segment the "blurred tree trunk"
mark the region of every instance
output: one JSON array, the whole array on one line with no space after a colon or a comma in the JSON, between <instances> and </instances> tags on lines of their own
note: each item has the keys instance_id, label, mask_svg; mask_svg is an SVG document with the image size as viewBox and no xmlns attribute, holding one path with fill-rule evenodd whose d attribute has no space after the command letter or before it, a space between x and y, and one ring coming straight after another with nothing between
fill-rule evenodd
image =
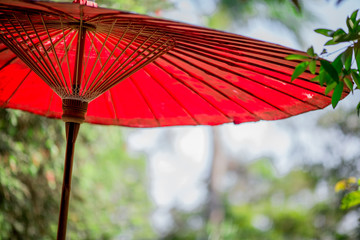
<instances>
[{"instance_id":1,"label":"blurred tree trunk","mask_svg":"<svg viewBox=\"0 0 360 240\"><path fill-rule=\"evenodd\" d=\"M208 221L214 229L215 236L218 235L219 229L221 223L224 219L225 215L224 207L222 199L222 192L223 180L227 170L227 159L226 154L222 146L220 136L220 129L217 127L212 127L211 130L212 134L213 150L212 160L210 169L210 173L208 183L208 192L209 196L206 216Z\"/></svg>"}]
</instances>

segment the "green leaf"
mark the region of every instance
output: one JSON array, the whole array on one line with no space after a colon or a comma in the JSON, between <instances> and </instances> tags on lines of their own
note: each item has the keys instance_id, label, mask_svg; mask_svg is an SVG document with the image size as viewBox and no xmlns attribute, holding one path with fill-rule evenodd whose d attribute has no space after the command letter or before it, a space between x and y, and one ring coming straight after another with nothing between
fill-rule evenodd
<instances>
[{"instance_id":1,"label":"green leaf","mask_svg":"<svg viewBox=\"0 0 360 240\"><path fill-rule=\"evenodd\" d=\"M330 40L329 41L324 44L326 45L334 45L339 43L337 42L336 42L332 39Z\"/></svg>"},{"instance_id":2,"label":"green leaf","mask_svg":"<svg viewBox=\"0 0 360 240\"><path fill-rule=\"evenodd\" d=\"M335 37L341 36L347 33L342 29L340 28L338 29L334 32L332 36L336 42Z\"/></svg>"},{"instance_id":3,"label":"green leaf","mask_svg":"<svg viewBox=\"0 0 360 240\"><path fill-rule=\"evenodd\" d=\"M354 177L349 177L349 178L341 180L336 183L334 188L335 192L339 192L341 191L348 190L350 186L357 183L357 179Z\"/></svg>"},{"instance_id":4,"label":"green leaf","mask_svg":"<svg viewBox=\"0 0 360 240\"><path fill-rule=\"evenodd\" d=\"M331 64L335 69L338 75L338 77L341 73L343 69L342 56L342 54L339 54Z\"/></svg>"},{"instance_id":5,"label":"green leaf","mask_svg":"<svg viewBox=\"0 0 360 240\"><path fill-rule=\"evenodd\" d=\"M337 70L335 69L331 63L325 60L320 60L321 64L321 65L323 68L330 76L335 82L339 82L339 78Z\"/></svg>"},{"instance_id":6,"label":"green leaf","mask_svg":"<svg viewBox=\"0 0 360 240\"><path fill-rule=\"evenodd\" d=\"M334 32L333 30L327 29L315 29L314 31L325 36L330 37L331 37Z\"/></svg>"},{"instance_id":7,"label":"green leaf","mask_svg":"<svg viewBox=\"0 0 360 240\"><path fill-rule=\"evenodd\" d=\"M330 83L332 84L328 84L325 90L325 93L326 95L337 86L337 83L335 82Z\"/></svg>"},{"instance_id":8,"label":"green leaf","mask_svg":"<svg viewBox=\"0 0 360 240\"><path fill-rule=\"evenodd\" d=\"M350 208L352 207L360 204L360 191L354 191L347 194L346 194L342 200L341 207L341 209L345 210Z\"/></svg>"},{"instance_id":9,"label":"green leaf","mask_svg":"<svg viewBox=\"0 0 360 240\"><path fill-rule=\"evenodd\" d=\"M311 60L309 64L309 69L312 74L315 74L316 72L316 60Z\"/></svg>"},{"instance_id":10,"label":"green leaf","mask_svg":"<svg viewBox=\"0 0 360 240\"><path fill-rule=\"evenodd\" d=\"M344 80L345 83L348 88L353 92L353 83L349 78L345 77Z\"/></svg>"},{"instance_id":11,"label":"green leaf","mask_svg":"<svg viewBox=\"0 0 360 240\"><path fill-rule=\"evenodd\" d=\"M359 9L357 10L355 10L351 15L350 19L354 22L356 22L356 20Z\"/></svg>"},{"instance_id":12,"label":"green leaf","mask_svg":"<svg viewBox=\"0 0 360 240\"><path fill-rule=\"evenodd\" d=\"M360 101L357 106L357 114L359 118L360 115Z\"/></svg>"},{"instance_id":13,"label":"green leaf","mask_svg":"<svg viewBox=\"0 0 360 240\"><path fill-rule=\"evenodd\" d=\"M351 32L352 32L354 28L355 21L351 21L353 20L348 17L346 20L346 23L350 33Z\"/></svg>"},{"instance_id":14,"label":"green leaf","mask_svg":"<svg viewBox=\"0 0 360 240\"><path fill-rule=\"evenodd\" d=\"M354 46L354 50L355 56L354 56L356 61L358 70L360 71L360 41L358 41Z\"/></svg>"},{"instance_id":15,"label":"green leaf","mask_svg":"<svg viewBox=\"0 0 360 240\"><path fill-rule=\"evenodd\" d=\"M352 47L348 47L341 55L341 60L344 66L345 66L345 70L350 70L352 61L352 57L353 49Z\"/></svg>"},{"instance_id":16,"label":"green leaf","mask_svg":"<svg viewBox=\"0 0 360 240\"><path fill-rule=\"evenodd\" d=\"M320 77L318 74L317 76L311 79L311 81L316 82L320 82Z\"/></svg>"},{"instance_id":17,"label":"green leaf","mask_svg":"<svg viewBox=\"0 0 360 240\"><path fill-rule=\"evenodd\" d=\"M309 59L309 57L304 55L294 54L293 55L289 55L284 58L287 60L298 60Z\"/></svg>"},{"instance_id":18,"label":"green leaf","mask_svg":"<svg viewBox=\"0 0 360 240\"><path fill-rule=\"evenodd\" d=\"M333 83L334 81L330 76L324 69L322 66L320 69L319 78L319 82L322 87L324 83L329 84Z\"/></svg>"},{"instance_id":19,"label":"green leaf","mask_svg":"<svg viewBox=\"0 0 360 240\"><path fill-rule=\"evenodd\" d=\"M350 41L351 39L351 35L349 35L345 33L341 34L339 34L333 37L333 40L337 43Z\"/></svg>"},{"instance_id":20,"label":"green leaf","mask_svg":"<svg viewBox=\"0 0 360 240\"><path fill-rule=\"evenodd\" d=\"M315 55L315 53L312 45L309 49L308 47L307 53L310 57L314 57Z\"/></svg>"},{"instance_id":21,"label":"green leaf","mask_svg":"<svg viewBox=\"0 0 360 240\"><path fill-rule=\"evenodd\" d=\"M353 79L353 81L354 81L358 88L360 88L360 75L355 71L353 71L352 70L351 75Z\"/></svg>"},{"instance_id":22,"label":"green leaf","mask_svg":"<svg viewBox=\"0 0 360 240\"><path fill-rule=\"evenodd\" d=\"M309 64L309 62L304 62L300 63L296 66L291 78L291 81L295 80L297 78L305 71Z\"/></svg>"},{"instance_id":23,"label":"green leaf","mask_svg":"<svg viewBox=\"0 0 360 240\"><path fill-rule=\"evenodd\" d=\"M334 109L337 105L341 98L341 96L343 92L344 87L344 83L343 82L339 82L335 88L334 91L332 98L332 105Z\"/></svg>"}]
</instances>

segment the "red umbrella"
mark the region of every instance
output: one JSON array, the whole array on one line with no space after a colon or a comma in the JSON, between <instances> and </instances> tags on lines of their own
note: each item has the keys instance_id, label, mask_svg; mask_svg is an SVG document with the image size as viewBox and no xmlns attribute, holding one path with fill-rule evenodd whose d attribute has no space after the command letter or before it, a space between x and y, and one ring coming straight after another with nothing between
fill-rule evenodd
<instances>
[{"instance_id":1,"label":"red umbrella","mask_svg":"<svg viewBox=\"0 0 360 240\"><path fill-rule=\"evenodd\" d=\"M67 142L63 188L59 220L58 239L65 239L71 179L71 174L74 145L80 124L84 122L135 127L152 127L178 125L214 125L232 122L236 124L250 121L282 119L305 112L323 108L331 103L331 97L323 94L324 88L309 80L315 76L307 72L294 82L289 81L296 62L285 60L284 57L290 54L302 54L301 52L277 45L233 34L177 22L126 12L86 6L79 4L16 0L0 0L0 53L0 107L19 109L52 118L61 118L66 122Z\"/></svg>"}]
</instances>

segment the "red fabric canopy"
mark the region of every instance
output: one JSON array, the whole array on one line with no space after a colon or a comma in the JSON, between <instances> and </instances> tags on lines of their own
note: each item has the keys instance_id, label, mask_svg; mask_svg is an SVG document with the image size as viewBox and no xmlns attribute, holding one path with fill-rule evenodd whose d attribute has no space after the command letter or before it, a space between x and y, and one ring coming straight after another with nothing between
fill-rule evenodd
<instances>
[{"instance_id":1,"label":"red fabric canopy","mask_svg":"<svg viewBox=\"0 0 360 240\"><path fill-rule=\"evenodd\" d=\"M92 80L96 74L90 71L94 69L101 75L105 70L101 67L115 61L123 50L128 58L141 44L130 39L124 46L116 43L127 28L149 29L165 38L167 49L154 59L127 73L122 71L113 75L117 84L107 83L110 88L98 97L94 92L101 88L95 82L89 91L95 99L90 101L85 121L90 123L129 126L134 127L150 127L180 125L214 125L231 122L237 123L262 120L273 120L285 118L305 112L323 108L331 103L331 96L324 95L324 88L309 80L315 76L307 72L291 83L290 77L297 62L283 59L290 54L301 54L301 52L281 46L233 34L172 21L131 13L99 8L95 8L69 3L59 3L0 0L0 30L11 29L1 39L18 37L25 47L24 42L31 38L35 41L26 45L36 58L33 47L47 48L48 55L52 54L51 41L58 42L56 47L60 48L62 39L66 40L69 47L76 46L74 27L58 31L49 29L65 19L68 25L79 20L83 15L84 23L92 24L84 41L86 54L82 62L83 78ZM8 39L9 43L0 45L0 107L19 109L52 118L61 118L62 110L62 102L54 86L50 89L48 81L57 81L56 84L67 84L67 78L59 75L69 75L74 66L62 64L49 69L46 76L39 77L33 69L28 67L35 61L25 63L8 48L11 43ZM10 18L15 21L18 14L29 15L30 23L36 19L45 26L36 32L24 28L21 21L16 26L4 23ZM44 58L44 62L49 65L56 64L56 57L48 56L53 62ZM110 58L92 57L92 51L99 55L105 55ZM140 62L139 58L134 58L129 67ZM56 52L63 59L65 50ZM95 67L86 67L90 61ZM112 25L116 30L109 34ZM154 40L154 52L158 41ZM110 73L104 75L104 82ZM109 57L115 47L114 55ZM32 32L26 35L22 31ZM92 50L92 45L99 50ZM93 34L91 28L96 28ZM44 46L39 46L42 40ZM34 64L40 65L40 60ZM58 80L52 80L51 76Z\"/></svg>"}]
</instances>

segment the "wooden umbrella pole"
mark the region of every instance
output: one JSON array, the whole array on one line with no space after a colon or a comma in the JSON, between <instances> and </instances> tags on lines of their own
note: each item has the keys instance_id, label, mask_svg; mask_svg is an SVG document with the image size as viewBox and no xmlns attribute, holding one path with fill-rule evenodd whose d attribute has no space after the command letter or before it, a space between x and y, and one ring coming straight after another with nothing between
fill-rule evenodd
<instances>
[{"instance_id":1,"label":"wooden umbrella pole","mask_svg":"<svg viewBox=\"0 0 360 240\"><path fill-rule=\"evenodd\" d=\"M73 162L75 143L78 133L80 127L80 123L70 122L66 122L66 133L67 141L65 158L65 162L63 180L61 200L58 226L57 239L60 240L65 240L66 234L67 222L69 203L71 187L71 182Z\"/></svg>"},{"instance_id":2,"label":"wooden umbrella pole","mask_svg":"<svg viewBox=\"0 0 360 240\"><path fill-rule=\"evenodd\" d=\"M73 159L75 143L81 123L85 120L85 116L87 111L88 103L79 100L79 95L81 83L81 79L82 67L85 44L86 30L83 25L83 14L81 11L81 18L79 22L77 50L76 51L76 58L74 66L74 75L72 81L72 92L73 98L62 100L62 106L63 112L62 119L66 125L66 132L67 142L65 160L64 172L60 208L58 225L57 240L65 240L66 235L68 212L70 195Z\"/></svg>"},{"instance_id":3,"label":"wooden umbrella pole","mask_svg":"<svg viewBox=\"0 0 360 240\"><path fill-rule=\"evenodd\" d=\"M66 137L67 141L65 159L63 181L60 208L58 225L57 240L65 240L66 235L67 223L71 185L73 159L76 139L80 128L80 124L85 121L85 117L87 110L88 104L89 103L74 99L63 99L62 102L63 113L62 118L65 123L66 129Z\"/></svg>"}]
</instances>

